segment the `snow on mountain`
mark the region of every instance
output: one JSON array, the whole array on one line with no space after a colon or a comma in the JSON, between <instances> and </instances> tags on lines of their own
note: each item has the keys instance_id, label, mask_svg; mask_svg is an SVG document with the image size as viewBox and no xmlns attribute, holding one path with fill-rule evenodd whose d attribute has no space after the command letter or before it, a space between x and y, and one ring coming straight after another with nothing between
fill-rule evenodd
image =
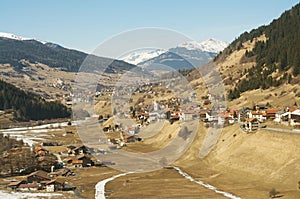
<instances>
[{"instance_id":1,"label":"snow on mountain","mask_svg":"<svg viewBox=\"0 0 300 199\"><path fill-rule=\"evenodd\" d=\"M187 48L185 49L189 50L202 50L202 47L200 43L196 41L187 41L185 42L184 42L178 45L177 47Z\"/></svg>"},{"instance_id":2,"label":"snow on mountain","mask_svg":"<svg viewBox=\"0 0 300 199\"><path fill-rule=\"evenodd\" d=\"M171 48L166 52L158 56L146 60L139 63L138 65L142 67L148 67L152 65L157 64L166 65L173 68L177 70L180 69L189 69L200 66L205 63L206 63L212 59L221 51L229 45L225 42L214 39L210 39L200 43L196 41L188 41L180 44L173 48Z\"/></svg>"},{"instance_id":3,"label":"snow on mountain","mask_svg":"<svg viewBox=\"0 0 300 199\"><path fill-rule=\"evenodd\" d=\"M46 42L41 41L31 38L27 38L19 36L9 33L0 32L0 37L5 38L17 40L21 41L30 40L34 40L42 43L45 44Z\"/></svg>"},{"instance_id":4,"label":"snow on mountain","mask_svg":"<svg viewBox=\"0 0 300 199\"><path fill-rule=\"evenodd\" d=\"M125 61L125 62L137 65L137 64L145 61L158 56L166 52L167 51L162 49L158 49L154 50L153 49L149 50L143 50L135 51L119 58L121 60Z\"/></svg>"},{"instance_id":5,"label":"snow on mountain","mask_svg":"<svg viewBox=\"0 0 300 199\"><path fill-rule=\"evenodd\" d=\"M33 40L30 38L26 38L19 36L9 33L0 32L0 37L9 38L7 39L22 40Z\"/></svg>"},{"instance_id":6,"label":"snow on mountain","mask_svg":"<svg viewBox=\"0 0 300 199\"><path fill-rule=\"evenodd\" d=\"M229 44L229 43L222 41L214 39L209 39L203 42L201 42L201 44L203 48L203 50L209 52L213 52L218 53L224 50Z\"/></svg>"},{"instance_id":7,"label":"snow on mountain","mask_svg":"<svg viewBox=\"0 0 300 199\"><path fill-rule=\"evenodd\" d=\"M202 43L195 41L189 41L179 44L178 47L182 47L187 49L188 50L200 50L208 52L218 53L228 46L228 43L223 41L221 41L214 39L208 39L208 40L201 42Z\"/></svg>"}]
</instances>

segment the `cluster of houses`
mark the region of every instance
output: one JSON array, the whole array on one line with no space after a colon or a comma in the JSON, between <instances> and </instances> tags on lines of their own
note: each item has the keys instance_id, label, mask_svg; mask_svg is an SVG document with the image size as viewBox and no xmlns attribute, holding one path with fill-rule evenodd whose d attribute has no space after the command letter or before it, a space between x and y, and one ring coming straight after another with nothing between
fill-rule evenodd
<instances>
[{"instance_id":1,"label":"cluster of houses","mask_svg":"<svg viewBox=\"0 0 300 199\"><path fill-rule=\"evenodd\" d=\"M90 153L91 153L93 149L86 147L88 146L82 145L69 145L63 150L59 152L59 154L62 159L64 165L70 168L78 168L96 166L102 166L102 164L93 157Z\"/></svg>"},{"instance_id":2,"label":"cluster of houses","mask_svg":"<svg viewBox=\"0 0 300 199\"><path fill-rule=\"evenodd\" d=\"M266 108L266 107L261 105L257 105L252 109L247 108L237 109L231 108L233 109L227 109L223 108L215 111L211 110L200 110L200 118L203 118L203 121L208 124L227 125L233 124L237 122L242 124L241 126L243 130L247 132L256 130L260 127L266 126L260 124L268 121L272 121L283 124L293 126L296 128L300 128L300 109L297 107L288 107L283 110Z\"/></svg>"},{"instance_id":3,"label":"cluster of houses","mask_svg":"<svg viewBox=\"0 0 300 199\"><path fill-rule=\"evenodd\" d=\"M117 131L121 131L120 136L121 141L134 140L134 136L137 135L142 126L158 121L167 119L172 123L176 121L185 121L197 119L202 120L206 127L220 127L237 123L241 124L241 128L246 132L256 131L259 128L264 127L263 123L267 121L273 121L275 122L293 126L296 128L300 128L300 110L296 107L290 107L283 109L275 109L267 108L266 106L258 105L252 109L248 108L243 108L239 109L235 108L228 108L223 106L219 106L216 108L202 108L205 107L211 107L211 102L224 101L224 96L209 95L202 97L203 103L202 105L192 101L196 98L196 94L193 93L185 99L174 97L167 99L155 101L151 104L146 104L143 99L137 101L133 107L130 107L130 111L120 112L116 111L116 115L121 118L128 118L132 119L136 122L133 126L127 127L120 124L118 126ZM144 99L150 99L149 95L155 93L159 86L163 86L161 82L160 84L148 84L139 87L135 90L123 90L114 94L119 94L121 98L124 95L132 93L144 93ZM104 127L104 132L114 132L116 128L110 127ZM111 139L112 143L118 143L118 140ZM101 91L97 94L100 95ZM122 110L121 108L117 110Z\"/></svg>"},{"instance_id":4,"label":"cluster of houses","mask_svg":"<svg viewBox=\"0 0 300 199\"><path fill-rule=\"evenodd\" d=\"M114 127L113 127L110 125L106 127L103 128L104 132L109 133L111 132L116 133L116 131L118 135L117 136L113 136L110 138L108 138L108 142L109 142L112 144L117 145L117 147L121 147L126 146L127 143L131 143L137 141L141 141L142 139L137 136L137 135L139 131L142 126L140 123L137 124L129 127L125 125L119 124L114 125Z\"/></svg>"},{"instance_id":5,"label":"cluster of houses","mask_svg":"<svg viewBox=\"0 0 300 199\"><path fill-rule=\"evenodd\" d=\"M61 191L66 191L75 189L75 187L71 187L67 182L65 178L75 173L70 170L73 168L78 168L94 166L103 166L103 164L93 158L89 153L94 149L89 148L84 145L70 145L65 147L65 149L59 152L56 157L52 154L46 148L42 146L38 146L34 148L35 157L39 159L44 159L48 157L54 157L52 162L46 165L40 164L39 165L40 170L35 171L26 176L24 180L16 181L11 182L7 185L8 189L19 191L44 191L48 192Z\"/></svg>"},{"instance_id":6,"label":"cluster of houses","mask_svg":"<svg viewBox=\"0 0 300 199\"><path fill-rule=\"evenodd\" d=\"M300 128L300 108L294 106L292 107L286 107L286 108L282 110L276 109L268 109L263 106L257 106L256 105L255 110L249 110L246 112L247 118L246 123L247 123L249 127L246 126L246 130L251 130L249 131L256 130L257 128L257 123L263 123L267 121L274 121L274 122L283 124L288 126L292 126L295 128Z\"/></svg>"},{"instance_id":7,"label":"cluster of houses","mask_svg":"<svg viewBox=\"0 0 300 199\"><path fill-rule=\"evenodd\" d=\"M258 105L251 109L247 108L237 109L220 109L216 111L208 110L201 110L200 114L200 118L204 118L203 121L210 124L224 125L233 124L236 122L243 124L241 126L243 130L247 132L256 130L260 127L266 127L260 124L268 121L272 121L283 124L293 126L296 128L300 128L300 109L297 107L288 107L283 110L266 108L266 107L262 105Z\"/></svg>"},{"instance_id":8,"label":"cluster of houses","mask_svg":"<svg viewBox=\"0 0 300 199\"><path fill-rule=\"evenodd\" d=\"M133 114L129 115L137 121L137 127L141 128L141 125L146 124L164 119L168 119L171 123L178 120L185 120L200 119L204 122L206 126L221 126L234 124L235 122L242 123L242 129L247 132L256 130L260 127L264 127L265 126L260 124L268 121L272 121L283 124L293 126L296 128L300 128L300 108L296 107L288 107L281 110L279 109L271 109L266 107L262 105L256 105L253 109L245 108L240 109L232 108L220 107L216 109L202 108L198 105L194 105L190 103L185 103L183 99L173 98L168 100L154 101L153 105L147 105L134 115Z\"/></svg>"},{"instance_id":9,"label":"cluster of houses","mask_svg":"<svg viewBox=\"0 0 300 199\"><path fill-rule=\"evenodd\" d=\"M134 119L135 120L135 124L131 126L127 126L124 124L119 124L104 126L103 131L107 133L114 132L119 132L119 138L113 138L108 140L113 144L116 144L120 146L124 146L128 143L138 141L142 141L137 135L142 127L145 125L162 120L168 119L173 122L177 120L183 120L185 116L179 110L181 100L175 97L167 100L154 101L152 105L150 104L144 104L138 108L131 108L130 113L126 114L122 114L118 113L118 116Z\"/></svg>"},{"instance_id":10,"label":"cluster of houses","mask_svg":"<svg viewBox=\"0 0 300 199\"><path fill-rule=\"evenodd\" d=\"M194 106L190 106L190 105L185 107L180 104L186 104L186 103L185 99L175 98L177 97L173 97L167 100L154 101L152 105L145 105L138 110L134 115L131 110L130 117L136 119L138 123L149 123L157 121L164 119L174 120L182 120L189 119L192 114L196 114L199 109L196 105Z\"/></svg>"},{"instance_id":11,"label":"cluster of houses","mask_svg":"<svg viewBox=\"0 0 300 199\"><path fill-rule=\"evenodd\" d=\"M49 173L41 170L36 171L26 176L27 177L23 180L11 182L11 183L7 185L8 188L12 190L19 191L34 191L43 190L47 192L63 191L65 190L66 191L74 189L74 187L70 187L70 186L66 180L65 177L69 175L70 174L70 170L66 169L61 169L54 172L53 171Z\"/></svg>"}]
</instances>

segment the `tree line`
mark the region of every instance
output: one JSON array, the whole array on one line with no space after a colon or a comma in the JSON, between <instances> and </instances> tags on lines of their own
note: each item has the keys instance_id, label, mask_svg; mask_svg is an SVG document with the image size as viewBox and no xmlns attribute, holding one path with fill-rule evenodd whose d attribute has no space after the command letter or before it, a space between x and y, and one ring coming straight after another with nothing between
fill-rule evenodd
<instances>
[{"instance_id":1,"label":"tree line","mask_svg":"<svg viewBox=\"0 0 300 199\"><path fill-rule=\"evenodd\" d=\"M15 117L19 120L25 121L32 120L39 120L59 118L63 118L70 117L71 114L69 109L61 103L57 102L48 102L43 99L39 96L35 94L24 91L4 81L0 80L0 110L5 110L12 109Z\"/></svg>"},{"instance_id":2,"label":"tree line","mask_svg":"<svg viewBox=\"0 0 300 199\"><path fill-rule=\"evenodd\" d=\"M242 92L261 88L262 89L267 89L270 87L276 87L286 83L291 83L293 78L297 77L300 73L300 4L298 4L290 10L283 13L280 18L272 21L270 25L266 26L262 26L249 32L246 32L240 35L240 37L230 44L229 47L224 50L223 53L219 54L216 60L223 55L227 55L231 53L235 50L240 50L243 46L243 42L248 41L253 41L253 39L265 34L267 41L257 41L252 51L246 51L244 56L250 58L254 57L256 61L256 65L249 69L244 71L242 75L246 75L246 78L239 81L234 88L229 91L229 99L233 100L239 97ZM275 78L271 76L274 73L279 75Z\"/></svg>"}]
</instances>

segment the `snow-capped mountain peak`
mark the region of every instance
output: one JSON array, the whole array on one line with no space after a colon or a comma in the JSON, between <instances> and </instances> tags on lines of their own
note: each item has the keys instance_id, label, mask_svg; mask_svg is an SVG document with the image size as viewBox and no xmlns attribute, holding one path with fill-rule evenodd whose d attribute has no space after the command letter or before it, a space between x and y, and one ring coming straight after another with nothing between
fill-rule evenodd
<instances>
[{"instance_id":1,"label":"snow-capped mountain peak","mask_svg":"<svg viewBox=\"0 0 300 199\"><path fill-rule=\"evenodd\" d=\"M203 42L191 41L186 41L177 45L176 47L171 48L166 52L160 55L139 63L138 66L144 67L148 67L155 66L155 64L166 65L176 70L181 69L189 69L200 66L205 63L209 61L214 57L221 51L229 45L225 42L216 40L217 39L209 39Z\"/></svg>"},{"instance_id":2,"label":"snow-capped mountain peak","mask_svg":"<svg viewBox=\"0 0 300 199\"><path fill-rule=\"evenodd\" d=\"M27 38L19 36L9 33L0 32L0 37L11 39L18 40L32 40L32 38Z\"/></svg>"},{"instance_id":3,"label":"snow-capped mountain peak","mask_svg":"<svg viewBox=\"0 0 300 199\"><path fill-rule=\"evenodd\" d=\"M228 46L228 43L223 41L221 41L214 39L208 39L208 40L201 42L202 43L195 41L187 41L182 43L178 45L178 47L182 47L187 49L188 50L200 50L208 52L218 53Z\"/></svg>"},{"instance_id":4,"label":"snow-capped mountain peak","mask_svg":"<svg viewBox=\"0 0 300 199\"><path fill-rule=\"evenodd\" d=\"M218 53L224 50L229 44L226 42L214 39L209 39L200 43L201 44L204 51L213 52Z\"/></svg>"},{"instance_id":5,"label":"snow-capped mountain peak","mask_svg":"<svg viewBox=\"0 0 300 199\"><path fill-rule=\"evenodd\" d=\"M166 52L166 50L160 49L147 49L145 50L140 50L132 52L126 55L118 59L120 59L128 63L129 63L137 65L137 64L150 59L158 56Z\"/></svg>"},{"instance_id":6,"label":"snow-capped mountain peak","mask_svg":"<svg viewBox=\"0 0 300 199\"><path fill-rule=\"evenodd\" d=\"M20 36L15 35L10 33L0 32L0 37L4 38L17 40L22 41L30 40L34 40L42 43L44 44L47 42L40 41L32 38L28 38Z\"/></svg>"},{"instance_id":7,"label":"snow-capped mountain peak","mask_svg":"<svg viewBox=\"0 0 300 199\"><path fill-rule=\"evenodd\" d=\"M182 47L187 49L188 50L202 50L202 47L200 43L196 41L187 41L185 42L184 42L178 45L178 47Z\"/></svg>"}]
</instances>

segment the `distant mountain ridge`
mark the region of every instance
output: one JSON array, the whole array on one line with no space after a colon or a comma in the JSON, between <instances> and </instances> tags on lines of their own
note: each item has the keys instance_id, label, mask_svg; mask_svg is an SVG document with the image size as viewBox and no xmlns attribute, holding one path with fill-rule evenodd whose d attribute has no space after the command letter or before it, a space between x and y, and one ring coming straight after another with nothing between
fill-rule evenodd
<instances>
[{"instance_id":1,"label":"distant mountain ridge","mask_svg":"<svg viewBox=\"0 0 300 199\"><path fill-rule=\"evenodd\" d=\"M176 70L187 69L192 69L198 67L214 58L217 54L229 45L225 42L213 39L210 39L200 43L195 41L188 41L180 44L176 47L170 49L166 52L150 59L142 62L138 64L138 66L145 67L156 65L162 65L170 67Z\"/></svg>"},{"instance_id":2,"label":"distant mountain ridge","mask_svg":"<svg viewBox=\"0 0 300 199\"><path fill-rule=\"evenodd\" d=\"M193 41L184 42L176 47L172 48L167 51L162 49L134 52L122 58L123 61L89 55L80 51L64 48L64 47L54 43L41 41L31 38L27 38L8 33L0 32L0 64L9 64L16 68L20 68L24 67L20 61L24 59L32 63L42 63L54 68L60 68L65 71L74 72L78 71L85 59L89 56L89 60L88 64L93 64L95 68L110 66L106 68L106 72L111 73L118 73L124 70L129 70L137 66L146 67L152 64L162 64L174 68L175 70L184 69L190 69L207 62L217 55L217 53L227 46L227 43L213 39L208 40L200 43Z\"/></svg>"},{"instance_id":3,"label":"distant mountain ridge","mask_svg":"<svg viewBox=\"0 0 300 199\"><path fill-rule=\"evenodd\" d=\"M48 42L42 42L34 39L22 37L7 33L0 33L0 64L10 64L16 68L23 67L19 60L25 59L32 63L36 63L37 62L42 63L54 68L60 68L66 71L73 72L77 72L84 61L87 58L88 54L75 50L65 48L57 44L52 43ZM90 55L89 59L93 61L88 64L94 63L94 67L104 67L108 66L106 72L112 73L124 70L129 70L135 67L134 65L127 63L123 61L115 60L108 58L98 57L94 55Z\"/></svg>"}]
</instances>

